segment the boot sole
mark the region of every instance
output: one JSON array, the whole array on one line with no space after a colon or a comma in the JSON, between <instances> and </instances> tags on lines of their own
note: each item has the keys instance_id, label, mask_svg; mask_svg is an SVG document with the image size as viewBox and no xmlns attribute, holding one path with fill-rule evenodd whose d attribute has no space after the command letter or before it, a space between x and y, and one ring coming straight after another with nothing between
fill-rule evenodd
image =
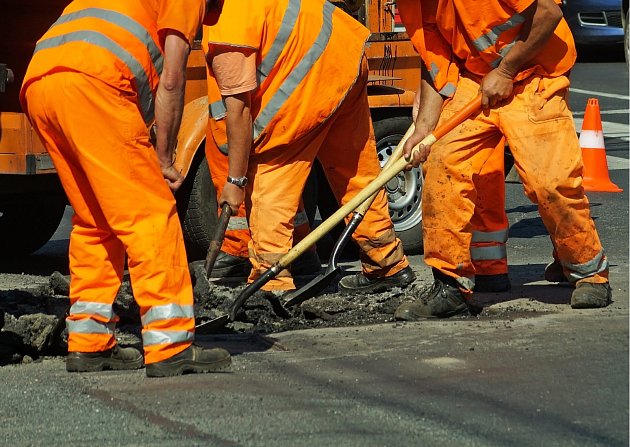
<instances>
[{"instance_id":1,"label":"boot sole","mask_svg":"<svg viewBox=\"0 0 630 447\"><path fill-rule=\"evenodd\" d=\"M203 373L220 372L228 368L231 364L231 356L224 359L209 363L202 363L184 359L166 365L152 364L146 366L146 377L170 377L182 375L186 373Z\"/></svg>"},{"instance_id":2,"label":"boot sole","mask_svg":"<svg viewBox=\"0 0 630 447\"><path fill-rule=\"evenodd\" d=\"M135 361L126 361L106 359L85 359L67 358L66 363L66 368L68 372L95 372L107 370L133 370L140 369L143 365L143 359L141 358Z\"/></svg>"}]
</instances>

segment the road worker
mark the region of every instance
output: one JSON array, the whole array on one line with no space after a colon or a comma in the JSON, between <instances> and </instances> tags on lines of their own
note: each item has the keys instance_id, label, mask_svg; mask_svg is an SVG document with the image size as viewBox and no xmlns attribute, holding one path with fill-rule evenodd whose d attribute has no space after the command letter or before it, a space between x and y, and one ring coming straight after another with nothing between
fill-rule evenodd
<instances>
[{"instance_id":1,"label":"road worker","mask_svg":"<svg viewBox=\"0 0 630 447\"><path fill-rule=\"evenodd\" d=\"M22 105L53 161L74 212L69 254L71 278L70 293L71 306L67 320L69 353L66 362L67 371L96 371L106 369L135 369L143 366L143 355L136 349L118 347L113 329L117 320L113 307L114 299L121 284L126 255L135 299L139 306L143 328L142 337L147 376L168 376L191 372L217 371L230 365L230 354L222 349L203 349L193 344L195 325L192 290L183 239L173 193L184 180L173 166L173 153L182 113L186 63L193 39L202 22L206 6L204 0L76 0L69 4L58 19L38 42L21 90ZM155 149L150 140L149 127L154 121L157 127Z\"/></svg>"},{"instance_id":2,"label":"road worker","mask_svg":"<svg viewBox=\"0 0 630 447\"><path fill-rule=\"evenodd\" d=\"M251 264L249 260L248 245L251 238L244 203L242 203L237 214L231 216L225 233L221 251L217 257L211 273L211 277L236 280L247 278L251 271ZM217 198L221 195L228 173L228 165L227 136L225 126L225 115L220 92L213 76L208 72L208 85L209 117L206 137L205 152ZM300 256L291 264L290 269L293 276L306 276L319 274L321 267L321 262L317 253L315 244ZM298 242L310 233L309 219L301 201L300 206L294 220L294 243ZM205 38L201 42L206 54L208 47Z\"/></svg>"},{"instance_id":3,"label":"road worker","mask_svg":"<svg viewBox=\"0 0 630 447\"><path fill-rule=\"evenodd\" d=\"M576 58L574 43L561 11L553 0L491 1L473 5L467 0L427 0L418 9L411 33L421 33L422 46L421 55L425 66L416 129L405 146L405 154L438 124L451 116L481 92L483 109L431 147L422 146L413 158L413 166L425 161L426 178L423 193L423 216L425 261L434 271L434 284L421 290L413 302L403 304L394 312L397 319L408 320L427 317L444 317L471 312L470 300L475 283L475 272L470 254L472 234L470 222L477 194L473 181L489 158L503 156L495 148L502 138L506 138L527 195L538 206L541 217L550 235L565 276L576 286L571 298L571 306L575 308L605 307L611 302L611 289L608 282L608 261L603 250L581 184L583 164L572 116L565 101L569 85L568 73ZM451 61L444 66L431 64L434 57Z\"/></svg>"},{"instance_id":4,"label":"road worker","mask_svg":"<svg viewBox=\"0 0 630 447\"><path fill-rule=\"evenodd\" d=\"M348 15L325 0L247 0L243 1L225 0L220 5L205 32L208 47L207 62L223 98L226 120L229 161L228 175L218 203L228 203L235 213L245 199L251 236L248 252L252 266L250 283L288 252L292 245L294 220L307 177L315 158L319 159L338 201L345 203L380 173L367 98L367 62L363 50L369 31ZM345 293L370 293L410 285L414 277L388 213L385 193L382 189L353 237L361 249L362 272L342 279L338 287ZM290 273L286 269L264 285L265 290L290 290L296 288Z\"/></svg>"}]
</instances>

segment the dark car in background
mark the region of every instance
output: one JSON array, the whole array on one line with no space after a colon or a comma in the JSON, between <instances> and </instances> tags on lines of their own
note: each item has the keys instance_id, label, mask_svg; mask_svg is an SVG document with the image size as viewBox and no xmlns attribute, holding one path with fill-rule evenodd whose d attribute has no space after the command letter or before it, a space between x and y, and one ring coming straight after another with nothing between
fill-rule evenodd
<instances>
[{"instance_id":1,"label":"dark car in background","mask_svg":"<svg viewBox=\"0 0 630 447\"><path fill-rule=\"evenodd\" d=\"M624 30L622 20L622 0L562 0L562 7L564 16L569 25L574 37L576 44L584 46L593 45L621 45L624 41Z\"/></svg>"}]
</instances>

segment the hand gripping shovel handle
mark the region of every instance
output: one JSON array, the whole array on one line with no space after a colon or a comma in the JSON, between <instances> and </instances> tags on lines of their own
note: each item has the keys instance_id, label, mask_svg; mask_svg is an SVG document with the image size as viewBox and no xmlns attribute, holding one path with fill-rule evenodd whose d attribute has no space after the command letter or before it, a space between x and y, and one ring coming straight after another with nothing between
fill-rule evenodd
<instances>
[{"instance_id":1,"label":"hand gripping shovel handle","mask_svg":"<svg viewBox=\"0 0 630 447\"><path fill-rule=\"evenodd\" d=\"M232 212L231 207L225 202L222 207L221 215L220 215L216 231L210 243L204 265L204 267L206 274L206 278L209 278L213 268L214 264L222 246L226 231Z\"/></svg>"},{"instance_id":2,"label":"hand gripping shovel handle","mask_svg":"<svg viewBox=\"0 0 630 447\"><path fill-rule=\"evenodd\" d=\"M320 239L356 208L377 192L381 188L408 165L409 161L404 158L399 158L391 166L384 168L376 178L355 196L323 222L313 231L295 246L275 264L250 285L243 290L229 308L229 320L234 321L237 312L246 300L277 274L289 265L309 247ZM481 107L481 95L477 95L469 104L423 139L418 145L413 148L411 156L418 151L420 143L426 146L431 145L462 122Z\"/></svg>"}]
</instances>

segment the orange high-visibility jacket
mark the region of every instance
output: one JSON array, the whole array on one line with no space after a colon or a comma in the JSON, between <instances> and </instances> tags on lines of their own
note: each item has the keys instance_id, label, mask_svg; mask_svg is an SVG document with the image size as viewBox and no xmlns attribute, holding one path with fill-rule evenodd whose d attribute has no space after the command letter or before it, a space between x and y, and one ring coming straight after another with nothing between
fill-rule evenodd
<instances>
[{"instance_id":1,"label":"orange high-visibility jacket","mask_svg":"<svg viewBox=\"0 0 630 447\"><path fill-rule=\"evenodd\" d=\"M252 104L254 151L258 153L297 140L326 120L337 108L358 77L361 60L369 31L348 15L325 0L306 1L292 0L246 0L238 1L224 1L223 8L216 24L207 28L208 58L212 58L213 49L218 45L254 49L256 53L258 88L253 91ZM225 113L218 109L212 111L212 115Z\"/></svg>"},{"instance_id":2,"label":"orange high-visibility jacket","mask_svg":"<svg viewBox=\"0 0 630 447\"><path fill-rule=\"evenodd\" d=\"M136 97L136 101L146 123L152 123L154 116L154 98L163 64L163 48L166 30L173 29L181 33L191 45L203 17L206 3L202 0L75 0L67 6L60 17L37 43L22 86L21 101L24 106L24 93L29 84L47 74L60 71L77 71L98 79L124 92Z\"/></svg>"},{"instance_id":3,"label":"orange high-visibility jacket","mask_svg":"<svg viewBox=\"0 0 630 447\"><path fill-rule=\"evenodd\" d=\"M460 71L464 70L478 76L484 76L498 66L503 57L512 47L521 32L524 19L521 13L532 4L532 0L490 0L482 2L472 2L468 0L428 0L421 2L421 8L412 0L398 0L398 6L403 20L414 45L421 55L436 88L443 95L450 96L454 93ZM515 82L524 79L533 74L556 76L567 73L575 63L576 55L574 41L566 21L562 19L548 41L532 61L528 62L515 78Z\"/></svg>"}]
</instances>

